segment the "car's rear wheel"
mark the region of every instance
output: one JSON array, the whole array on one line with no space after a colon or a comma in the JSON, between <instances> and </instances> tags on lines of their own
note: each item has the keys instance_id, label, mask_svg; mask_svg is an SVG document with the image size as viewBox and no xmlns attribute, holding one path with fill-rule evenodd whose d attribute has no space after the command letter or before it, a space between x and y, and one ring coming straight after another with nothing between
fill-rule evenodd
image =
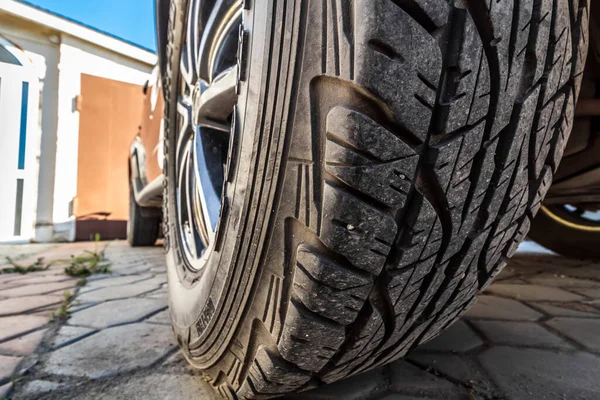
<instances>
[{"instance_id":1,"label":"car's rear wheel","mask_svg":"<svg viewBox=\"0 0 600 400\"><path fill-rule=\"evenodd\" d=\"M565 204L553 204L542 207L535 219L529 234L530 238L547 248L559 254L569 257L580 259L586 258L593 259L600 259L600 212L596 209L586 209L584 204L577 206Z\"/></svg>"},{"instance_id":2,"label":"car's rear wheel","mask_svg":"<svg viewBox=\"0 0 600 400\"><path fill-rule=\"evenodd\" d=\"M127 240L131 247L150 246L155 244L160 232L161 222L160 208L156 209L152 208L145 208L140 206L136 201L132 190L130 187L129 206L130 204L129 217L127 224Z\"/></svg>"},{"instance_id":3,"label":"car's rear wheel","mask_svg":"<svg viewBox=\"0 0 600 400\"><path fill-rule=\"evenodd\" d=\"M547 190L569 133L586 50L588 1L373 0L331 1L270 0L228 1L172 0L165 77L165 243L167 251L170 308L176 336L188 361L202 370L222 396L249 398L271 397L328 383L399 358L411 348L430 339L455 320L474 302L475 294L491 282L524 237Z\"/></svg>"}]
</instances>

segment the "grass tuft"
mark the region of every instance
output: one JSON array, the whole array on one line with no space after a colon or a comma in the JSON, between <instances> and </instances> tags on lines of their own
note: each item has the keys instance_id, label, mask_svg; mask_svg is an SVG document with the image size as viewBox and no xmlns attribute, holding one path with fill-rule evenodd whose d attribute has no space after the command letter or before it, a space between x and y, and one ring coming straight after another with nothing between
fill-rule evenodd
<instances>
[{"instance_id":1,"label":"grass tuft","mask_svg":"<svg viewBox=\"0 0 600 400\"><path fill-rule=\"evenodd\" d=\"M45 265L43 257L38 258L34 263L28 266L24 266L17 263L9 257L6 257L6 261L12 266L6 268L0 269L0 274L25 274L33 272L38 272L47 270L51 265L51 263Z\"/></svg>"}]
</instances>

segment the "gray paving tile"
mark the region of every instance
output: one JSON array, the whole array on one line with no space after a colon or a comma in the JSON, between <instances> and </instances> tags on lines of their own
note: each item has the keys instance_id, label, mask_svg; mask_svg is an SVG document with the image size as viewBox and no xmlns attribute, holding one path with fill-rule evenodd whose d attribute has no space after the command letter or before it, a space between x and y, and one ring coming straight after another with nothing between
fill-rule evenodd
<instances>
[{"instance_id":1,"label":"gray paving tile","mask_svg":"<svg viewBox=\"0 0 600 400\"><path fill-rule=\"evenodd\" d=\"M464 391L456 385L444 379L442 379L415 366L403 360L392 362L388 367L390 372L388 390L395 393L408 394L416 396L434 396L442 393L447 399L463 399L465 395Z\"/></svg>"},{"instance_id":2,"label":"gray paving tile","mask_svg":"<svg viewBox=\"0 0 600 400\"><path fill-rule=\"evenodd\" d=\"M28 395L39 395L57 390L62 386L60 383L44 380L35 380L30 382L29 382L24 386L23 390L23 394Z\"/></svg>"},{"instance_id":3,"label":"gray paving tile","mask_svg":"<svg viewBox=\"0 0 600 400\"><path fill-rule=\"evenodd\" d=\"M569 349L573 347L561 338L549 331L539 324L534 322L498 321L473 321L473 323L491 343L498 345L532 346L537 347L545 347Z\"/></svg>"},{"instance_id":4,"label":"gray paving tile","mask_svg":"<svg viewBox=\"0 0 600 400\"><path fill-rule=\"evenodd\" d=\"M149 272L153 265L146 263L140 263L136 265L126 265L120 264L111 266L111 271L116 274L124 275L128 275L139 274Z\"/></svg>"},{"instance_id":5,"label":"gray paving tile","mask_svg":"<svg viewBox=\"0 0 600 400\"><path fill-rule=\"evenodd\" d=\"M464 321L458 321L440 334L439 336L424 344L419 346L419 349L435 351L460 352L467 352L484 344L483 342L479 337Z\"/></svg>"},{"instance_id":6,"label":"gray paving tile","mask_svg":"<svg viewBox=\"0 0 600 400\"><path fill-rule=\"evenodd\" d=\"M579 287L584 288L589 288L600 287L600 282L592 280L575 278L566 275L558 274L542 274L524 278L529 282L536 285L555 287L571 287L575 288Z\"/></svg>"},{"instance_id":7,"label":"gray paving tile","mask_svg":"<svg viewBox=\"0 0 600 400\"><path fill-rule=\"evenodd\" d=\"M118 276L114 275L104 279L96 280L90 282L83 288L82 293L89 290L87 289L96 289L106 287L124 285L142 281L152 278L152 274L142 274L140 275L134 275Z\"/></svg>"},{"instance_id":8,"label":"gray paving tile","mask_svg":"<svg viewBox=\"0 0 600 400\"><path fill-rule=\"evenodd\" d=\"M505 394L506 398L517 399L584 399L594 400L600 398L600 367L600 358L589 354L581 353L560 353L550 350L513 348L509 347L495 347L485 351L479 356L480 362Z\"/></svg>"},{"instance_id":9,"label":"gray paving tile","mask_svg":"<svg viewBox=\"0 0 600 400\"><path fill-rule=\"evenodd\" d=\"M175 374L151 374L146 376L134 376L130 378L117 381L108 382L93 388L89 391L77 393L68 392L69 398L75 400L101 399L122 400L142 399L147 400L185 400L189 399L210 400L218 398L217 394L213 390L210 385L199 376L190 376Z\"/></svg>"},{"instance_id":10,"label":"gray paving tile","mask_svg":"<svg viewBox=\"0 0 600 400\"><path fill-rule=\"evenodd\" d=\"M600 310L597 309L587 304L579 303L575 302L571 303L553 303L534 302L528 303L531 307L540 311L550 316L580 317L600 318Z\"/></svg>"},{"instance_id":11,"label":"gray paving tile","mask_svg":"<svg viewBox=\"0 0 600 400\"><path fill-rule=\"evenodd\" d=\"M600 288L576 288L578 289L573 289L573 291L580 294L593 299L600 299Z\"/></svg>"},{"instance_id":12,"label":"gray paving tile","mask_svg":"<svg viewBox=\"0 0 600 400\"><path fill-rule=\"evenodd\" d=\"M570 338L589 349L596 351L600 351L600 320L596 319L570 318L562 318L554 318L546 322L548 326L552 327L564 335Z\"/></svg>"},{"instance_id":13,"label":"gray paving tile","mask_svg":"<svg viewBox=\"0 0 600 400\"><path fill-rule=\"evenodd\" d=\"M170 325L171 321L170 317L169 310L167 309L153 316L146 320L148 322ZM161 303L163 303L162 300Z\"/></svg>"},{"instance_id":14,"label":"gray paving tile","mask_svg":"<svg viewBox=\"0 0 600 400\"><path fill-rule=\"evenodd\" d=\"M425 369L434 371L461 383L466 386L472 388L476 394L475 398L500 398L499 394L496 388L482 372L479 364L469 357L453 354L441 354L423 353L418 351L409 354L407 358L421 367Z\"/></svg>"},{"instance_id":15,"label":"gray paving tile","mask_svg":"<svg viewBox=\"0 0 600 400\"><path fill-rule=\"evenodd\" d=\"M94 332L95 330L90 328L70 326L66 325L62 326L53 339L51 345L54 348L58 348L87 336Z\"/></svg>"},{"instance_id":16,"label":"gray paving tile","mask_svg":"<svg viewBox=\"0 0 600 400\"><path fill-rule=\"evenodd\" d=\"M133 297L137 296L144 293L158 289L158 285L149 285L141 283L131 285L127 285L112 287L106 287L84 293L77 297L77 302L98 302Z\"/></svg>"},{"instance_id":17,"label":"gray paving tile","mask_svg":"<svg viewBox=\"0 0 600 400\"><path fill-rule=\"evenodd\" d=\"M466 318L477 318L503 320L516 320L535 321L541 318L544 315L536 311L515 300L486 295L483 295L478 297L476 304L466 313Z\"/></svg>"},{"instance_id":18,"label":"gray paving tile","mask_svg":"<svg viewBox=\"0 0 600 400\"><path fill-rule=\"evenodd\" d=\"M156 299L132 298L130 299L118 300L105 302L82 310L72 314L71 318L67 321L69 325L83 326L100 329L116 325L139 321L145 317L166 307L166 305L163 301Z\"/></svg>"},{"instance_id":19,"label":"gray paving tile","mask_svg":"<svg viewBox=\"0 0 600 400\"><path fill-rule=\"evenodd\" d=\"M138 323L109 328L104 330L51 353L43 368L45 372L61 375L87 377L94 379L116 375L137 369L147 367L158 361L175 348L171 327L154 324Z\"/></svg>"},{"instance_id":20,"label":"gray paving tile","mask_svg":"<svg viewBox=\"0 0 600 400\"><path fill-rule=\"evenodd\" d=\"M575 294L559 288L537 285L524 285L497 283L499 284L494 284L488 288L487 292L513 298L518 300L535 301L555 301L560 302L585 300L585 298L580 295Z\"/></svg>"},{"instance_id":21,"label":"gray paving tile","mask_svg":"<svg viewBox=\"0 0 600 400\"><path fill-rule=\"evenodd\" d=\"M378 370L368 372L309 391L298 394L287 395L282 399L289 400L309 400L338 399L349 400L376 399L381 392L385 391L386 382L384 375Z\"/></svg>"}]
</instances>

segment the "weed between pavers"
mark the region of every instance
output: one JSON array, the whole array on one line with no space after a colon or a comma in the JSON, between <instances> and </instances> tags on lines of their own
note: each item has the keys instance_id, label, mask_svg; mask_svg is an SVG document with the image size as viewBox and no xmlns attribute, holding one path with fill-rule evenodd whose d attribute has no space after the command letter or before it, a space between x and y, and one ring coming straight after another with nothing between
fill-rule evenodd
<instances>
[{"instance_id":1,"label":"weed between pavers","mask_svg":"<svg viewBox=\"0 0 600 400\"><path fill-rule=\"evenodd\" d=\"M72 256L69 261L70 265L65 268L65 273L71 276L84 278L94 274L110 273L110 262L105 257L105 251L108 246L108 244L104 246L101 250L98 250L98 244L100 240L100 235L96 233L94 243L94 251L89 251L87 250L82 254L78 256Z\"/></svg>"},{"instance_id":2,"label":"weed between pavers","mask_svg":"<svg viewBox=\"0 0 600 400\"><path fill-rule=\"evenodd\" d=\"M76 256L72 255L70 259L58 259L45 264L43 257L38 258L32 265L24 266L18 264L9 257L6 257L7 262L12 265L11 267L0 269L0 274L23 274L48 270L53 265L67 265L64 269L65 274L75 277L85 278L91 275L96 274L111 273L110 267L111 263L105 258L105 251L109 244L105 245L102 249L98 250L98 244L100 240L100 235L96 233L94 241L94 251L85 250L82 254ZM81 280L77 285L82 287L85 283L80 284Z\"/></svg>"},{"instance_id":3,"label":"weed between pavers","mask_svg":"<svg viewBox=\"0 0 600 400\"><path fill-rule=\"evenodd\" d=\"M69 315L69 307L74 298L74 294L67 290L63 293L64 299L60 307L57 309L51 312L51 321L58 320L64 320L68 319Z\"/></svg>"},{"instance_id":4,"label":"weed between pavers","mask_svg":"<svg viewBox=\"0 0 600 400\"><path fill-rule=\"evenodd\" d=\"M17 263L10 257L6 257L6 262L12 266L0 270L0 274L9 274L13 273L24 274L32 272L38 272L47 270L52 264L44 264L44 260L43 257L38 258L34 263L28 266L23 266Z\"/></svg>"}]
</instances>

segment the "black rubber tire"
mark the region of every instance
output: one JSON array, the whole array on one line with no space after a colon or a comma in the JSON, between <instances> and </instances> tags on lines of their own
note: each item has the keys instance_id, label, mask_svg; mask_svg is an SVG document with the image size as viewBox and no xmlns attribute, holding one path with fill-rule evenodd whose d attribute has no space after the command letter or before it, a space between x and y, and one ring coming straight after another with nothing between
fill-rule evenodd
<instances>
[{"instance_id":1,"label":"black rubber tire","mask_svg":"<svg viewBox=\"0 0 600 400\"><path fill-rule=\"evenodd\" d=\"M533 221L531 229L528 235L531 239L550 250L567 257L578 259L600 259L600 226L587 226L583 223L573 220L558 210L543 206Z\"/></svg>"},{"instance_id":2,"label":"black rubber tire","mask_svg":"<svg viewBox=\"0 0 600 400\"><path fill-rule=\"evenodd\" d=\"M188 271L176 231L173 168L180 43L187 1L171 1L167 70L165 74L166 118L166 241L171 313L179 343L189 362L200 368L222 397L267 398L328 383L395 360L417 345L429 340L458 318L475 300L476 293L490 284L523 239L552 179L571 128L574 106L587 52L588 0L359 0L347 1L253 0L244 2L244 30L241 36L238 120L233 138L216 247L203 271Z\"/></svg>"},{"instance_id":3,"label":"black rubber tire","mask_svg":"<svg viewBox=\"0 0 600 400\"><path fill-rule=\"evenodd\" d=\"M130 213L127 228L127 238L129 245L133 247L154 246L159 235L161 222L160 209L145 209L137 204L132 191L130 188L129 204L130 202Z\"/></svg>"}]
</instances>

